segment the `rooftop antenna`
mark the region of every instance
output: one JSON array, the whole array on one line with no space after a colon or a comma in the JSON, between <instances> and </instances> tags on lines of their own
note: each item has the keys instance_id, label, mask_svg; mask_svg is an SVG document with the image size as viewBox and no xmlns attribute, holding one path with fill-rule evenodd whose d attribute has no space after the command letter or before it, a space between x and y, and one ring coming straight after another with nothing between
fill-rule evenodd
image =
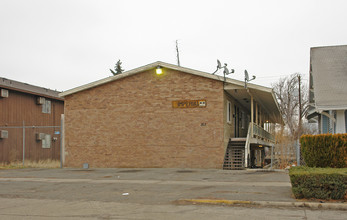
<instances>
[{"instance_id":1,"label":"rooftop antenna","mask_svg":"<svg viewBox=\"0 0 347 220\"><path fill-rule=\"evenodd\" d=\"M249 80L249 75L247 71L247 70L244 71L245 75L245 87L247 90L247 83L257 78L255 77L257 76L253 75L251 80L250 78Z\"/></svg>"},{"instance_id":2,"label":"rooftop antenna","mask_svg":"<svg viewBox=\"0 0 347 220\"><path fill-rule=\"evenodd\" d=\"M176 46L177 60L177 65L180 66L179 52L178 45L178 40L176 40Z\"/></svg>"},{"instance_id":3,"label":"rooftop antenna","mask_svg":"<svg viewBox=\"0 0 347 220\"><path fill-rule=\"evenodd\" d=\"M232 73L234 73L234 69L231 69L229 72L229 69L227 67L227 63L224 63L224 66L222 66L220 61L217 59L217 67L216 71L215 71L211 74L214 75L218 70L223 68L224 69L223 71L224 77L224 81L226 81L226 75L228 75Z\"/></svg>"}]
</instances>

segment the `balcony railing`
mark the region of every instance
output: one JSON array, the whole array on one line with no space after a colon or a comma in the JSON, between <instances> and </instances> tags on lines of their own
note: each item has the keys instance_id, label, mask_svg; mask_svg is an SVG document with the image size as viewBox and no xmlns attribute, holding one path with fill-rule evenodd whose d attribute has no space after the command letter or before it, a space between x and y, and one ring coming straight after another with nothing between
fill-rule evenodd
<instances>
[{"instance_id":1,"label":"balcony railing","mask_svg":"<svg viewBox=\"0 0 347 220\"><path fill-rule=\"evenodd\" d=\"M262 139L273 142L275 141L275 136L264 129L258 125L254 123L251 123L253 127L252 131L253 131L252 137L256 137Z\"/></svg>"}]
</instances>

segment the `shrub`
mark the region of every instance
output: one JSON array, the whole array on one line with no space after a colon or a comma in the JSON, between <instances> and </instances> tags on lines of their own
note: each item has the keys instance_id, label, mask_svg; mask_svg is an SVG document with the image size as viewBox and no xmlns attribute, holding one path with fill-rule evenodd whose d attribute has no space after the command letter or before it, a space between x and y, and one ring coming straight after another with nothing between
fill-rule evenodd
<instances>
[{"instance_id":1,"label":"shrub","mask_svg":"<svg viewBox=\"0 0 347 220\"><path fill-rule=\"evenodd\" d=\"M302 155L305 161L307 166L312 167L329 167L342 168L347 167L347 134L322 134L320 135L303 135L300 139Z\"/></svg>"},{"instance_id":2,"label":"shrub","mask_svg":"<svg viewBox=\"0 0 347 220\"><path fill-rule=\"evenodd\" d=\"M289 173L292 186L292 190L294 195L297 199L304 198L308 199L312 198L328 200L330 199L339 200L346 200L347 192L347 168L320 168L298 167L292 167Z\"/></svg>"}]
</instances>

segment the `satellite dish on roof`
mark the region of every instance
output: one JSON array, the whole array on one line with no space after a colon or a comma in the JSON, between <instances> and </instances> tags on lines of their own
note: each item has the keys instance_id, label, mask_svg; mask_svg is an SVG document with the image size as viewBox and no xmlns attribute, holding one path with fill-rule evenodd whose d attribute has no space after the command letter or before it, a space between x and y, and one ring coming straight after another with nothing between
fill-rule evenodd
<instances>
[{"instance_id":1,"label":"satellite dish on roof","mask_svg":"<svg viewBox=\"0 0 347 220\"><path fill-rule=\"evenodd\" d=\"M226 81L226 77L225 76L230 74L233 73L234 73L234 69L231 69L229 72L229 69L227 67L227 63L224 63L224 66L222 66L220 61L217 59L217 67L216 71L212 73L214 75L218 70L223 68L225 70L223 71L224 77L224 81Z\"/></svg>"},{"instance_id":2,"label":"satellite dish on roof","mask_svg":"<svg viewBox=\"0 0 347 220\"><path fill-rule=\"evenodd\" d=\"M231 69L229 72L229 70L226 66L225 64L224 69L223 73L226 75L230 75L228 74L234 73L234 69Z\"/></svg>"},{"instance_id":3,"label":"satellite dish on roof","mask_svg":"<svg viewBox=\"0 0 347 220\"><path fill-rule=\"evenodd\" d=\"M249 76L247 70L244 71L245 75L245 80L248 81L249 81Z\"/></svg>"},{"instance_id":4,"label":"satellite dish on roof","mask_svg":"<svg viewBox=\"0 0 347 220\"><path fill-rule=\"evenodd\" d=\"M217 58L217 69L221 69L222 68L221 63Z\"/></svg>"},{"instance_id":5,"label":"satellite dish on roof","mask_svg":"<svg viewBox=\"0 0 347 220\"><path fill-rule=\"evenodd\" d=\"M221 63L217 58L217 67L216 72L215 70L212 74L214 75L218 70L222 68Z\"/></svg>"},{"instance_id":6,"label":"satellite dish on roof","mask_svg":"<svg viewBox=\"0 0 347 220\"><path fill-rule=\"evenodd\" d=\"M254 75L253 74L252 79L249 79L249 75L247 70L244 71L245 75L245 87L247 90L247 83L255 79L257 77Z\"/></svg>"},{"instance_id":7,"label":"satellite dish on roof","mask_svg":"<svg viewBox=\"0 0 347 220\"><path fill-rule=\"evenodd\" d=\"M225 65L224 70L224 74L229 75L227 74L231 74L230 73L227 67Z\"/></svg>"}]
</instances>

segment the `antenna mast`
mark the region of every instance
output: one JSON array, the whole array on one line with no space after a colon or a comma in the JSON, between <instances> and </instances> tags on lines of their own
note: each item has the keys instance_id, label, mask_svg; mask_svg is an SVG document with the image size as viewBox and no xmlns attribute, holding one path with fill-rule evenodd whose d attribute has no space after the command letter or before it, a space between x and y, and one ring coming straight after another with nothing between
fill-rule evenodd
<instances>
[{"instance_id":1,"label":"antenna mast","mask_svg":"<svg viewBox=\"0 0 347 220\"><path fill-rule=\"evenodd\" d=\"M178 45L178 40L176 40L176 46L177 60L177 65L180 66L179 52Z\"/></svg>"}]
</instances>

